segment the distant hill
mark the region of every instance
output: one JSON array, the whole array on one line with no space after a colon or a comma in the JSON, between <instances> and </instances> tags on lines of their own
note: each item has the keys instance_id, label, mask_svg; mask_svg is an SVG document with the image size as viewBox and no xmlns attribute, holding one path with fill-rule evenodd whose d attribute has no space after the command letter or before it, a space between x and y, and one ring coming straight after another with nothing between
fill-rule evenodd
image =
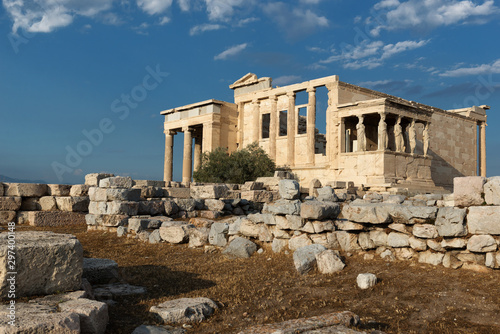
<instances>
[{"instance_id":1,"label":"distant hill","mask_svg":"<svg viewBox=\"0 0 500 334\"><path fill-rule=\"evenodd\" d=\"M46 184L47 182L43 180L30 180L13 178L3 175L0 174L0 182L20 183L37 183Z\"/></svg>"}]
</instances>

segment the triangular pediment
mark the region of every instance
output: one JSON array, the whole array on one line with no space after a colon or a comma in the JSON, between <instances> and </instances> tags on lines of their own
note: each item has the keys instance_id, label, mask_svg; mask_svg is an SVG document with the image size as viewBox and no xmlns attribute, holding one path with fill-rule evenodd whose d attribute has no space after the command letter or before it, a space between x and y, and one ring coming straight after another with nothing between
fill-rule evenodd
<instances>
[{"instance_id":1,"label":"triangular pediment","mask_svg":"<svg viewBox=\"0 0 500 334\"><path fill-rule=\"evenodd\" d=\"M258 79L257 75L252 73L249 73L247 74L233 83L231 86L238 86L254 83L259 80Z\"/></svg>"}]
</instances>

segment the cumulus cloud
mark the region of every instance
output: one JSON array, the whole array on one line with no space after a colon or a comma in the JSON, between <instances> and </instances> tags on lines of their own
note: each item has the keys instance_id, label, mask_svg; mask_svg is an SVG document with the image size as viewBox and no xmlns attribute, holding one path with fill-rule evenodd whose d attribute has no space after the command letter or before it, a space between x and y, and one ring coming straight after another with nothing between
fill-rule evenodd
<instances>
[{"instance_id":1,"label":"cumulus cloud","mask_svg":"<svg viewBox=\"0 0 500 334\"><path fill-rule=\"evenodd\" d=\"M203 33L203 32L217 30L224 28L224 26L217 24L201 24L203 25L198 25L191 28L190 30L190 34L191 36Z\"/></svg>"},{"instance_id":2,"label":"cumulus cloud","mask_svg":"<svg viewBox=\"0 0 500 334\"><path fill-rule=\"evenodd\" d=\"M87 1L69 0L61 0L57 1L49 0L28 1L14 0L3 0L3 6L12 19L13 23L12 31L16 33L20 28L30 32L41 32L48 33L58 28L67 26L73 22L76 16L81 16L92 17L111 8L113 0L91 0Z\"/></svg>"},{"instance_id":3,"label":"cumulus cloud","mask_svg":"<svg viewBox=\"0 0 500 334\"><path fill-rule=\"evenodd\" d=\"M140 8L145 12L151 15L159 14L163 12L169 8L172 4L172 0L137 0L137 4L139 8Z\"/></svg>"},{"instance_id":4,"label":"cumulus cloud","mask_svg":"<svg viewBox=\"0 0 500 334\"><path fill-rule=\"evenodd\" d=\"M392 44L386 44L385 46L383 41L376 41L364 40L364 41L355 46L351 45L342 45L340 53L334 50L332 55L325 59L319 61L320 64L327 64L335 62L341 62L344 68L351 69L356 69L365 68L372 69L381 66L384 60L389 58L399 53L422 47L428 43L428 40L416 41L403 41Z\"/></svg>"},{"instance_id":5,"label":"cumulus cloud","mask_svg":"<svg viewBox=\"0 0 500 334\"><path fill-rule=\"evenodd\" d=\"M178 0L178 4L182 11L186 11L185 12L190 10L190 0Z\"/></svg>"},{"instance_id":6,"label":"cumulus cloud","mask_svg":"<svg viewBox=\"0 0 500 334\"><path fill-rule=\"evenodd\" d=\"M482 64L474 66L458 68L457 69L449 70L440 74L440 76L447 77L455 77L475 75L496 74L500 73L500 59L497 60L490 64Z\"/></svg>"},{"instance_id":7,"label":"cumulus cloud","mask_svg":"<svg viewBox=\"0 0 500 334\"><path fill-rule=\"evenodd\" d=\"M214 57L214 60L225 60L228 58L233 57L240 53L245 49L247 48L248 44L249 43L244 43L230 47L224 51Z\"/></svg>"},{"instance_id":8,"label":"cumulus cloud","mask_svg":"<svg viewBox=\"0 0 500 334\"><path fill-rule=\"evenodd\" d=\"M411 0L404 2L400 2L396 0L383 0L374 5L374 9L389 9L384 16L384 24L379 25L370 32L374 35L378 35L381 30L416 29L430 29L445 25L444 26L462 23L480 22L484 23L495 14L500 12L499 8L495 5L493 0L488 0L478 4L469 0L460 1L454 0L428 0L424 1L416 0Z\"/></svg>"},{"instance_id":9,"label":"cumulus cloud","mask_svg":"<svg viewBox=\"0 0 500 334\"><path fill-rule=\"evenodd\" d=\"M249 1L241 0L204 0L206 4L206 7L208 14L210 20L219 21L229 21L233 15L236 7L240 7L246 4Z\"/></svg>"},{"instance_id":10,"label":"cumulus cloud","mask_svg":"<svg viewBox=\"0 0 500 334\"><path fill-rule=\"evenodd\" d=\"M328 19L315 13L311 9L297 8L291 8L286 4L282 2L276 2L274 3L270 3L264 6L264 13L275 21L276 21L278 25L286 34L289 39L295 40L307 36L319 28L329 27L329 23Z\"/></svg>"},{"instance_id":11,"label":"cumulus cloud","mask_svg":"<svg viewBox=\"0 0 500 334\"><path fill-rule=\"evenodd\" d=\"M278 86L282 86L291 84L296 83L301 81L301 76L293 75L284 75L286 76L281 76L274 79L273 80L273 84L277 85Z\"/></svg>"}]
</instances>

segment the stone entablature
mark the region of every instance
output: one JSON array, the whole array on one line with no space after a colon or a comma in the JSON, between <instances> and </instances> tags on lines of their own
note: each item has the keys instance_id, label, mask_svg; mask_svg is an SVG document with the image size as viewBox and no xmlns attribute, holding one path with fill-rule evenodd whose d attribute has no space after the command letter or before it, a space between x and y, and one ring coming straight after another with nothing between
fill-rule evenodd
<instances>
[{"instance_id":1,"label":"stone entablature","mask_svg":"<svg viewBox=\"0 0 500 334\"><path fill-rule=\"evenodd\" d=\"M318 177L323 183L330 181L353 181L356 185L382 188L399 187L414 187L430 190L442 187L451 188L453 177L479 175L486 175L485 132L487 106L474 107L447 111L343 82L335 75L273 89L270 78L259 78L254 74L249 73L229 87L234 90L234 107L236 118L232 119L235 132L230 142L240 148L256 142L268 153L278 166L287 166L303 184ZM198 118L191 112L201 104L206 105L208 101L166 111L165 129L170 129L180 122ZM320 110L317 104L318 94L324 94L324 86L327 92L327 107ZM183 172L183 182L190 182L190 169ZM317 127L319 120L326 123L321 126L327 130L321 134ZM307 101L297 99L298 94L306 92ZM175 121L169 113L178 111ZM220 146L227 147L230 151L236 147L223 145L221 140ZM191 164L188 156L183 166ZM164 180L170 180L169 173Z\"/></svg>"}]
</instances>

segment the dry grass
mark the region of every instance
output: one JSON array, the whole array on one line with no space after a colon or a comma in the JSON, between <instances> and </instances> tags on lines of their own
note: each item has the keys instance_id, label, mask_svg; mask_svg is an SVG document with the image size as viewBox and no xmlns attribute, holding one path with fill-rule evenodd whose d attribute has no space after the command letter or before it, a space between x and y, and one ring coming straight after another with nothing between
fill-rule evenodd
<instances>
[{"instance_id":1,"label":"dry grass","mask_svg":"<svg viewBox=\"0 0 500 334\"><path fill-rule=\"evenodd\" d=\"M170 299L185 297L208 297L220 304L220 310L206 322L193 326L192 333L232 333L255 324L270 323L297 318L324 314L329 312L349 310L360 315L363 329L379 329L389 333L480 333L489 334L500 333L500 271L478 273L466 270L455 270L405 261L388 263L378 259L367 262L360 256L346 257L346 268L340 273L332 275L311 274L302 276L296 273L291 255L273 254L269 248L262 254L256 254L249 259L229 260L219 253L205 254L201 249L190 249L185 245L149 244L103 232L84 232L84 227L58 229L54 231L75 234L83 245L85 257L108 258L115 260L120 266L121 275L129 284L145 286L149 292L145 295L120 299L118 305L110 308L109 333L131 333L134 328L142 324L159 324L148 311L151 306ZM379 282L372 290L359 290L356 285L356 275L369 271L377 275Z\"/></svg>"}]
</instances>

